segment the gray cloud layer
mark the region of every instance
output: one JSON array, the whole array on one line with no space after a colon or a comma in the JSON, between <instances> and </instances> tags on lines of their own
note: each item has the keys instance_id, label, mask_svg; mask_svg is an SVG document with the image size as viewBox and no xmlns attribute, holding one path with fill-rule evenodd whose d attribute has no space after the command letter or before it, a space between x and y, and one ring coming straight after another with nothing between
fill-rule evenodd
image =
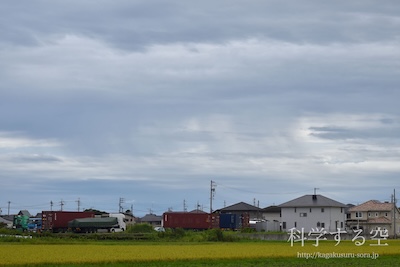
<instances>
[{"instance_id":1,"label":"gray cloud layer","mask_svg":"<svg viewBox=\"0 0 400 267\"><path fill-rule=\"evenodd\" d=\"M359 202L367 200L365 196L386 200L397 183L399 153L399 69L400 55L399 47L400 7L396 1L341 1L337 2L299 1L293 3L278 1L228 1L192 3L179 1L71 1L65 2L43 1L4 1L0 13L0 136L1 178L7 191L0 200L0 208L9 200L21 199L21 207L31 201L20 196L28 194L38 199L37 203L46 203L57 198L87 198L87 205L107 209L116 208L108 202L122 196L134 200L140 213L153 206L159 213L171 206L179 211L183 197L194 203L201 202L207 205L209 179L216 180L220 186L215 203L260 200L262 205L278 204L319 187L324 194L344 202ZM23 191L16 188L25 183Z\"/></svg>"}]
</instances>

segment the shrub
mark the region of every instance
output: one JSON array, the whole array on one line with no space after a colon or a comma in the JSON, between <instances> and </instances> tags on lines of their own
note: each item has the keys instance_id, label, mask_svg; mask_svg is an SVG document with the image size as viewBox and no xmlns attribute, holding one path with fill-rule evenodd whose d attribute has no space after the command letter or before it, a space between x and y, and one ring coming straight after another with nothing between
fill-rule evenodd
<instances>
[{"instance_id":1,"label":"shrub","mask_svg":"<svg viewBox=\"0 0 400 267\"><path fill-rule=\"evenodd\" d=\"M224 240L224 236L223 232L219 229L211 229L204 232L206 241L222 241Z\"/></svg>"},{"instance_id":2,"label":"shrub","mask_svg":"<svg viewBox=\"0 0 400 267\"><path fill-rule=\"evenodd\" d=\"M129 233L151 233L155 232L155 231L151 225L146 223L138 223L131 226L128 226L127 231Z\"/></svg>"}]
</instances>

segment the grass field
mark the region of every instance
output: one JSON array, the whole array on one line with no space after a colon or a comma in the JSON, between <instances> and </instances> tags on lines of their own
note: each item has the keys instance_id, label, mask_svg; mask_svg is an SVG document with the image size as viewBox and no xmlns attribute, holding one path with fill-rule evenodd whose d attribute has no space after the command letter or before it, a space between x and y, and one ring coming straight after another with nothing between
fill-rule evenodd
<instances>
[{"instance_id":1,"label":"grass field","mask_svg":"<svg viewBox=\"0 0 400 267\"><path fill-rule=\"evenodd\" d=\"M310 243L306 243L303 248L299 243L291 247L290 243L273 241L257 242L238 242L180 243L162 242L158 243L122 242L91 242L67 244L17 243L0 243L0 265L5 266L25 265L41 266L89 266L195 266L299 266L396 266L400 260L400 241L389 240L387 246L372 246L368 243L358 247L351 241L342 241L337 247L333 241L321 242L317 248ZM375 259L370 258L380 256Z\"/></svg>"}]
</instances>

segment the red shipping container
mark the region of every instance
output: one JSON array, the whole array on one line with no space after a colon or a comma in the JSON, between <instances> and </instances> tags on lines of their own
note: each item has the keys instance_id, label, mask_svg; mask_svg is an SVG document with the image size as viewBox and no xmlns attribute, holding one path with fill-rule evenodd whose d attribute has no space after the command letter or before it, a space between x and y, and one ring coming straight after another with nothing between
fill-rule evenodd
<instances>
[{"instance_id":1,"label":"red shipping container","mask_svg":"<svg viewBox=\"0 0 400 267\"><path fill-rule=\"evenodd\" d=\"M85 218L92 218L95 216L94 212L84 212L64 211L42 211L42 230L44 231L63 232L67 231L68 227L68 222L74 220L74 219Z\"/></svg>"},{"instance_id":2,"label":"red shipping container","mask_svg":"<svg viewBox=\"0 0 400 267\"><path fill-rule=\"evenodd\" d=\"M163 228L178 228L189 229L200 230L209 229L215 227L217 218L215 214L201 213L179 212L167 212L163 214Z\"/></svg>"}]
</instances>

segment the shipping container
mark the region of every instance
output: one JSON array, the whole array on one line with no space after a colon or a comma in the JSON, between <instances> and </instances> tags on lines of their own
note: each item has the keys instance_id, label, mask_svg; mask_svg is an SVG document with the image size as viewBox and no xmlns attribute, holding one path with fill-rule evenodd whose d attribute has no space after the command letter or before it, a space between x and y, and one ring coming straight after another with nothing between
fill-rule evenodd
<instances>
[{"instance_id":1,"label":"shipping container","mask_svg":"<svg viewBox=\"0 0 400 267\"><path fill-rule=\"evenodd\" d=\"M68 222L79 218L92 218L95 216L94 212L85 212L63 211L42 211L42 231L62 232L66 232L68 228Z\"/></svg>"},{"instance_id":2,"label":"shipping container","mask_svg":"<svg viewBox=\"0 0 400 267\"><path fill-rule=\"evenodd\" d=\"M218 227L218 220L217 215L205 213L201 213L179 212L167 212L163 214L163 228L178 228L198 230L203 230Z\"/></svg>"},{"instance_id":3,"label":"shipping container","mask_svg":"<svg viewBox=\"0 0 400 267\"><path fill-rule=\"evenodd\" d=\"M240 228L241 228L241 216L237 214L220 214L219 219L219 227L222 229L227 229L236 230Z\"/></svg>"}]
</instances>

